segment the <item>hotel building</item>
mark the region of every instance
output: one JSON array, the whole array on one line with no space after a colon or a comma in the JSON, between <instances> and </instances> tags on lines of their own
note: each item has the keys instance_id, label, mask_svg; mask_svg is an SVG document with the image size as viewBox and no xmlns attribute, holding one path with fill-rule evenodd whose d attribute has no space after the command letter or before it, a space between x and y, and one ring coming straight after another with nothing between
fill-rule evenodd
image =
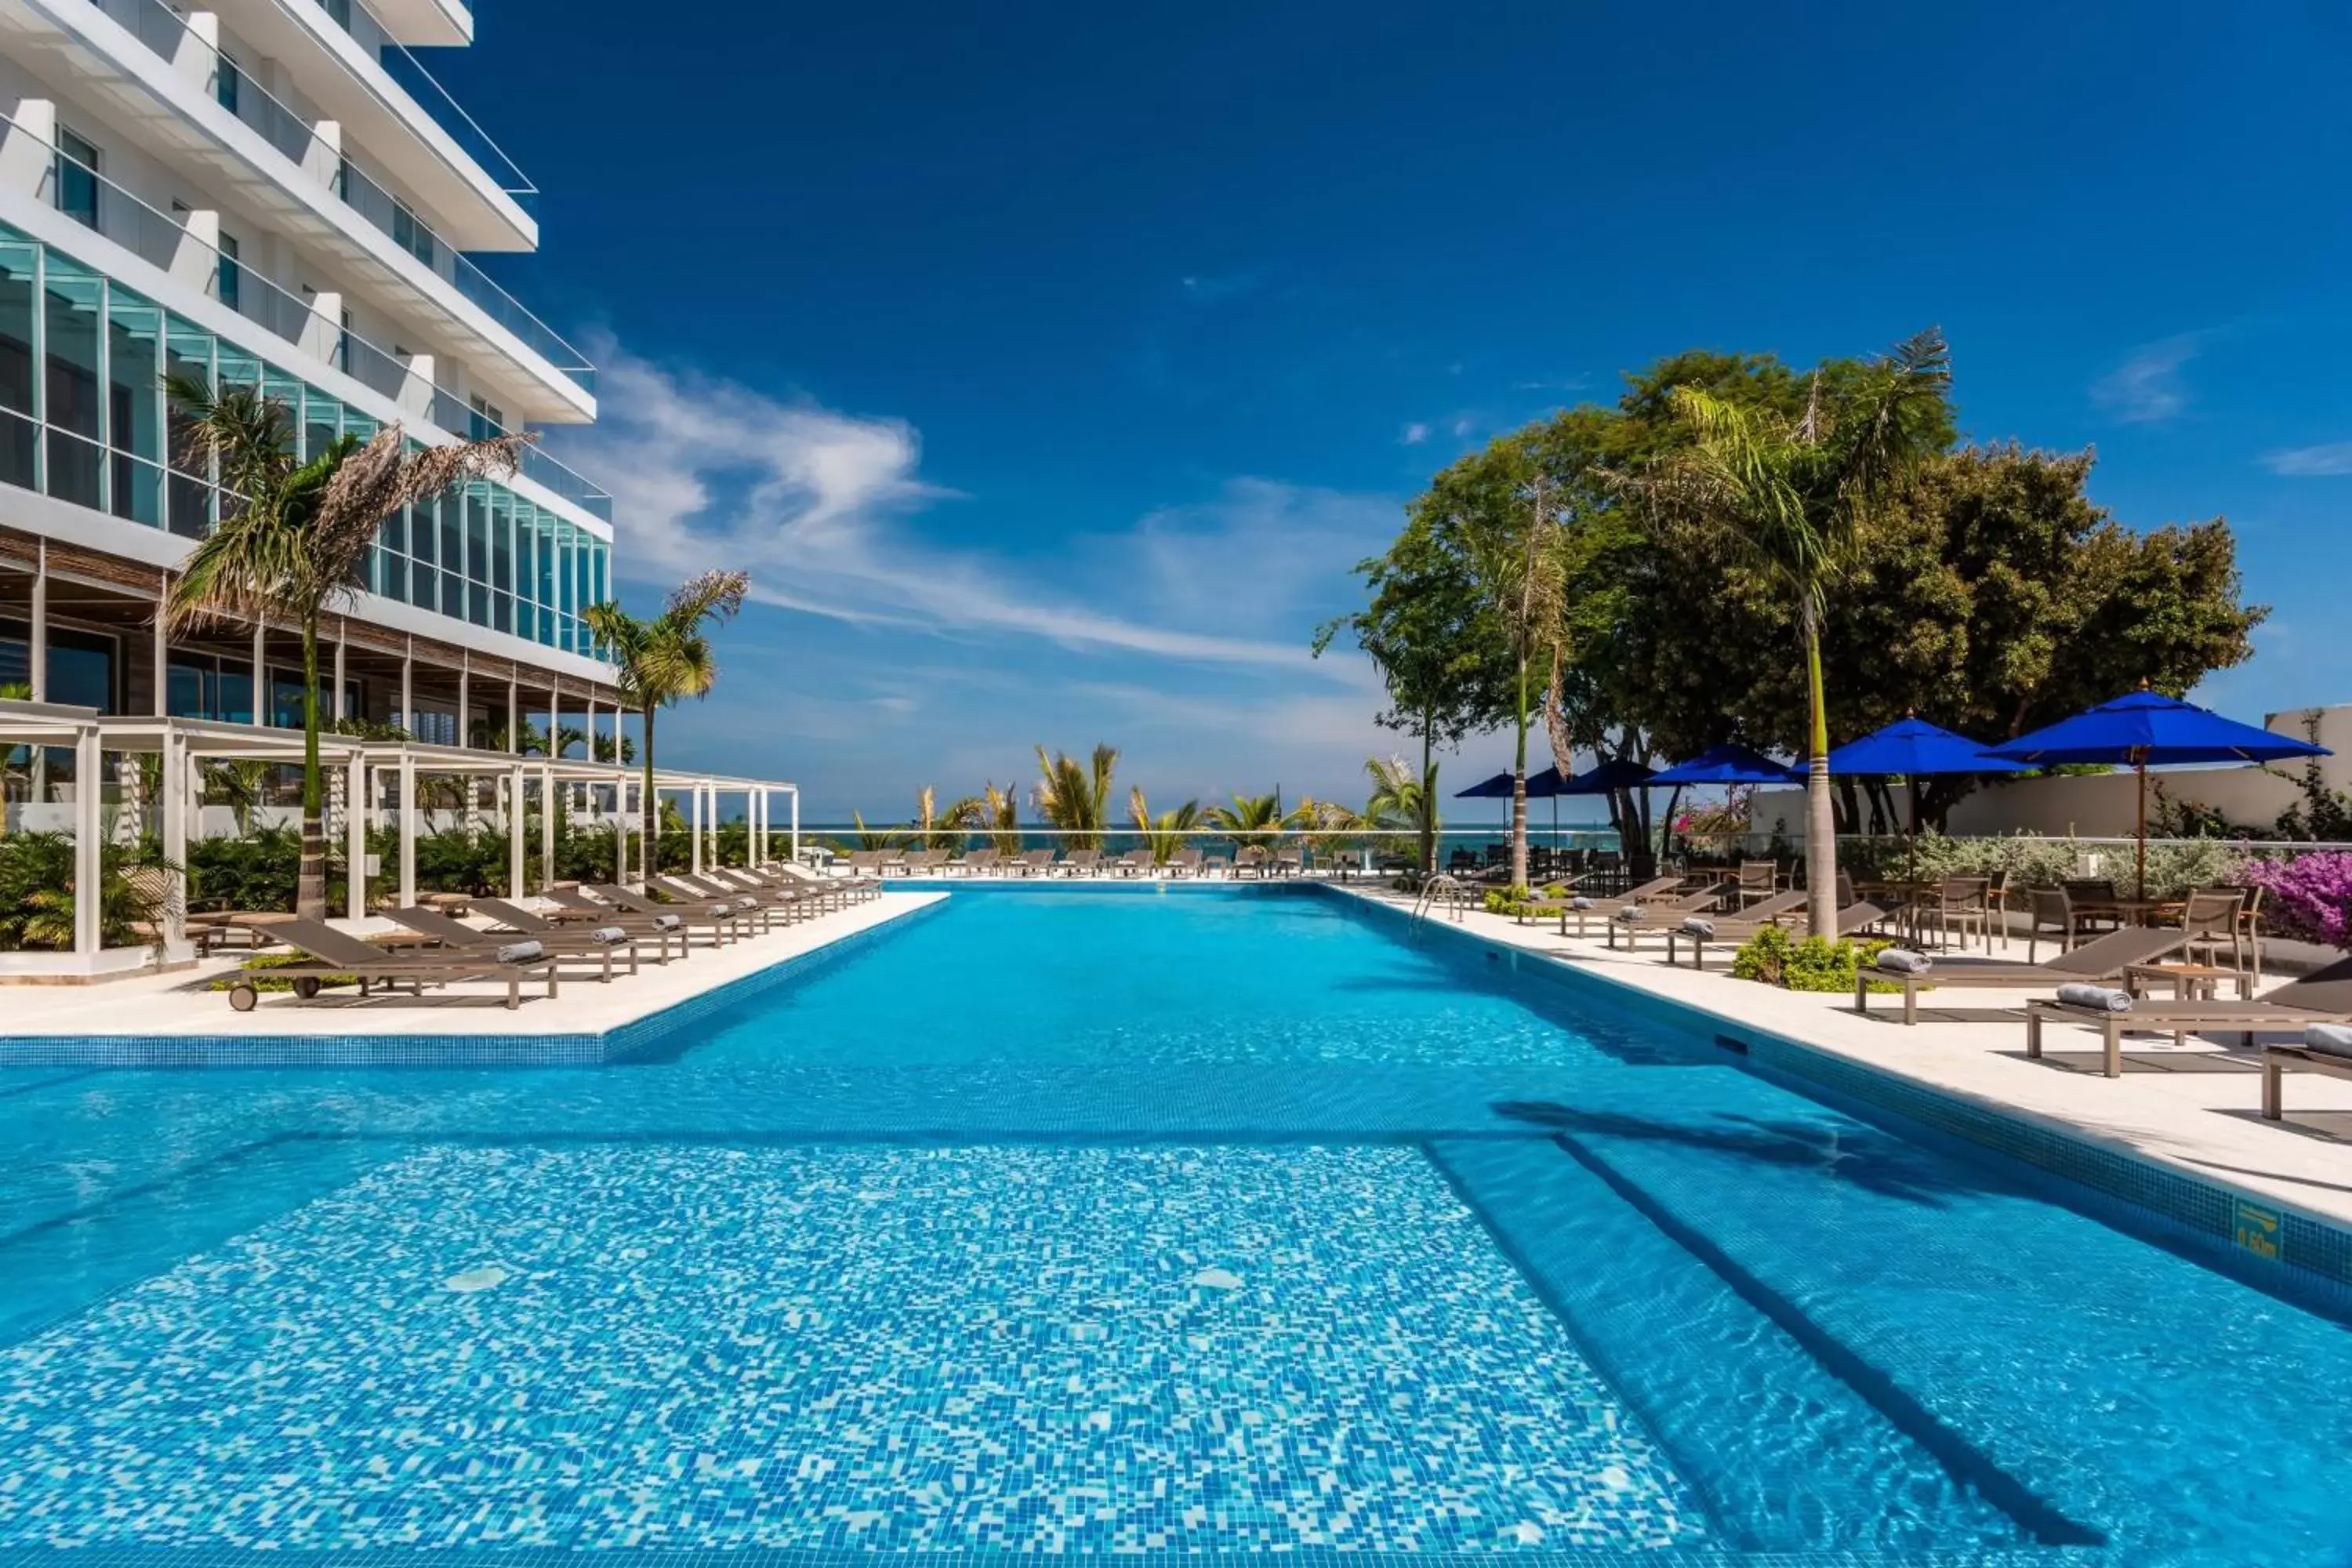
<instances>
[{"instance_id":1,"label":"hotel building","mask_svg":"<svg viewBox=\"0 0 2352 1568\"><path fill-rule=\"evenodd\" d=\"M299 642L288 626L228 626L166 639L155 613L174 571L220 513L212 475L187 464L163 383L173 371L261 387L292 411L302 448L396 424L423 444L594 419L593 368L473 258L536 249L532 186L427 73L413 51L470 44L474 18L457 0L0 0L0 693L26 710L71 710L106 720L106 754L142 721L184 724L204 755L225 755L221 726L282 732L300 723ZM363 595L326 626L330 713L398 726L424 744L509 754L524 726L565 724L616 746L621 731L614 676L583 629L580 612L611 595L613 524L610 497L544 450L533 449L510 479L470 484L384 521Z\"/></svg>"}]
</instances>

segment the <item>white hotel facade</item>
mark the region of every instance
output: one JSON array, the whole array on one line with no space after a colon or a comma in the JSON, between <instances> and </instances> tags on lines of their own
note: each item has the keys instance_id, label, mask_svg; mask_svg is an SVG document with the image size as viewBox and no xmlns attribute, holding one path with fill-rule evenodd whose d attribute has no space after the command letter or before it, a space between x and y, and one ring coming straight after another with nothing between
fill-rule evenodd
<instances>
[{"instance_id":1,"label":"white hotel facade","mask_svg":"<svg viewBox=\"0 0 2352 1568\"><path fill-rule=\"evenodd\" d=\"M470 258L537 248L531 187L409 52L471 43L474 18L461 0L0 0L0 688L16 700L12 738L47 712L87 749L86 715L103 721L107 776L149 733L194 736L168 794L177 799L192 756L231 754L242 733L265 756L299 720L299 645L289 627L235 626L165 640L155 612L173 571L218 513L207 473L184 466L163 384L169 371L261 386L293 410L304 447L397 423L421 443L593 420L593 369ZM562 724L617 742L619 694L579 615L612 592L611 498L551 456L535 448L510 479L473 483L385 521L362 599L328 625L331 713L401 726L431 755L335 753L373 811L394 766L481 773L521 802L526 777L497 772L524 726ZM102 791L82 787L76 797L87 818ZM708 790L682 777L698 812Z\"/></svg>"}]
</instances>

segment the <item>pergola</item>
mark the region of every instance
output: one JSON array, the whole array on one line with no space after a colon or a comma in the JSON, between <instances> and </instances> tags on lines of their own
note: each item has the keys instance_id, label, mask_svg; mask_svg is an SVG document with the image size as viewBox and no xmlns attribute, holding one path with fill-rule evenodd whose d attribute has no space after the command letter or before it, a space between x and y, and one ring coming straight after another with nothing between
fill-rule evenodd
<instances>
[{"instance_id":1,"label":"pergola","mask_svg":"<svg viewBox=\"0 0 2352 1568\"><path fill-rule=\"evenodd\" d=\"M321 764L331 784L326 823L331 839L341 831L349 868L344 914L354 921L366 917L368 836L389 811L397 832L396 897L404 907L416 900L416 847L425 814L417 798L419 778L455 777L468 780L469 813L474 781L488 781L509 841L508 895L527 894L526 807L535 784L540 802L541 892L554 875L557 791L583 786L612 789L616 875L631 880L625 859L629 825L643 814L645 774L633 765L330 734L320 736ZM184 869L205 762L247 760L299 767L304 755L299 731L203 720L102 715L91 709L0 700L0 752L23 747L70 750L76 758L72 809L76 889L99 887L102 872L105 757L153 755L161 758L159 799L145 802L127 779L119 809L153 811L169 886L162 922L166 963L188 957ZM721 797L741 795L755 865L771 859L773 797L786 796L790 856L799 854L799 799L793 784L659 767L653 775L655 794L687 792L696 873L710 863ZM90 976L143 967L149 949L102 950L99 900L76 898L72 956L45 972ZM654 847L641 840L636 879L644 878ZM387 782L397 784L387 806L383 791Z\"/></svg>"}]
</instances>

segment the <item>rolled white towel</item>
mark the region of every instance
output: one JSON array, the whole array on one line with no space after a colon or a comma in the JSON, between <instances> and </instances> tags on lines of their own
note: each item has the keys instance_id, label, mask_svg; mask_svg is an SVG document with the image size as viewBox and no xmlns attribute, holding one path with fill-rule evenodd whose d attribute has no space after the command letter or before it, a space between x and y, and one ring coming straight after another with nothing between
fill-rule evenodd
<instances>
[{"instance_id":1,"label":"rolled white towel","mask_svg":"<svg viewBox=\"0 0 2352 1568\"><path fill-rule=\"evenodd\" d=\"M629 934L625 929L618 926L608 926L596 929L590 933L592 941L604 945L615 945L630 941Z\"/></svg>"},{"instance_id":2,"label":"rolled white towel","mask_svg":"<svg viewBox=\"0 0 2352 1568\"><path fill-rule=\"evenodd\" d=\"M1642 911L1640 906L1628 904L1616 910L1613 918L1622 921L1630 922L1639 918Z\"/></svg>"},{"instance_id":3,"label":"rolled white towel","mask_svg":"<svg viewBox=\"0 0 2352 1568\"><path fill-rule=\"evenodd\" d=\"M708 912L715 919L724 920L731 918L737 911L731 905L722 902L711 905Z\"/></svg>"},{"instance_id":4,"label":"rolled white towel","mask_svg":"<svg viewBox=\"0 0 2352 1568\"><path fill-rule=\"evenodd\" d=\"M1924 973L1931 969L1933 961L1929 956L1914 951L1892 948L1882 951L1874 961L1875 967L1885 972L1899 973Z\"/></svg>"},{"instance_id":5,"label":"rolled white towel","mask_svg":"<svg viewBox=\"0 0 2352 1568\"><path fill-rule=\"evenodd\" d=\"M1591 898L1581 895L1575 895L1569 900L1570 910L1580 911L1591 910L1594 907L1594 902Z\"/></svg>"},{"instance_id":6,"label":"rolled white towel","mask_svg":"<svg viewBox=\"0 0 2352 1568\"><path fill-rule=\"evenodd\" d=\"M543 943L537 940L524 940L502 945L497 952L497 961L502 964L520 964L537 962L544 956L545 951Z\"/></svg>"},{"instance_id":7,"label":"rolled white towel","mask_svg":"<svg viewBox=\"0 0 2352 1568\"><path fill-rule=\"evenodd\" d=\"M1699 938L1710 938L1714 936L1716 929L1713 921L1703 917L1694 916L1685 920L1682 928L1685 932Z\"/></svg>"},{"instance_id":8,"label":"rolled white towel","mask_svg":"<svg viewBox=\"0 0 2352 1568\"><path fill-rule=\"evenodd\" d=\"M733 907L739 910L748 911L759 908L759 900L746 894L733 900Z\"/></svg>"},{"instance_id":9,"label":"rolled white towel","mask_svg":"<svg viewBox=\"0 0 2352 1568\"><path fill-rule=\"evenodd\" d=\"M651 923L656 931L673 931L677 930L683 925L682 917L673 914L661 914L654 917Z\"/></svg>"},{"instance_id":10,"label":"rolled white towel","mask_svg":"<svg viewBox=\"0 0 2352 1568\"><path fill-rule=\"evenodd\" d=\"M2304 1043L2306 1049L2321 1054L2352 1058L2352 1026L2332 1024L2315 1024L2305 1026Z\"/></svg>"},{"instance_id":11,"label":"rolled white towel","mask_svg":"<svg viewBox=\"0 0 2352 1568\"><path fill-rule=\"evenodd\" d=\"M2134 999L2126 992L2116 988L2084 983L2070 983L2057 987L2056 997L2060 1002L2079 1007L2121 1014L2131 1011Z\"/></svg>"}]
</instances>

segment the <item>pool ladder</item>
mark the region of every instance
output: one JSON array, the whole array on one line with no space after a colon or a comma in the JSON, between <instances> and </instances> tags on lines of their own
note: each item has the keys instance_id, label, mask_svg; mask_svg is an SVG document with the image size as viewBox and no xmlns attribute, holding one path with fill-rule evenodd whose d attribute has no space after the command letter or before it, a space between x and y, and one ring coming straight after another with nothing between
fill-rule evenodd
<instances>
[{"instance_id":1,"label":"pool ladder","mask_svg":"<svg viewBox=\"0 0 2352 1568\"><path fill-rule=\"evenodd\" d=\"M1412 914L1412 923L1417 927L1433 911L1442 908L1450 911L1454 923L1461 922L1468 891L1465 884L1451 875L1437 872L1425 879L1417 893Z\"/></svg>"}]
</instances>

